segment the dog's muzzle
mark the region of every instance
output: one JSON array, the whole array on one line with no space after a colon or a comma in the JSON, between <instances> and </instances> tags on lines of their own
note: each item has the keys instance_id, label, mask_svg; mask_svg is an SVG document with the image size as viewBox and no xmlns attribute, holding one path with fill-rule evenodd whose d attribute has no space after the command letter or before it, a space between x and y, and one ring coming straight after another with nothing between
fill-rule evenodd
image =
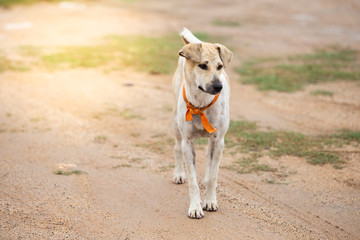
<instances>
[{"instance_id":1,"label":"dog's muzzle","mask_svg":"<svg viewBox=\"0 0 360 240\"><path fill-rule=\"evenodd\" d=\"M215 82L215 83L211 85L207 85L206 90L201 86L198 86L199 89L204 92L210 94L215 95L221 91L223 87L223 85L219 82Z\"/></svg>"},{"instance_id":2,"label":"dog's muzzle","mask_svg":"<svg viewBox=\"0 0 360 240\"><path fill-rule=\"evenodd\" d=\"M223 87L221 83L219 82L217 82L212 85L214 86L212 86L215 93L215 94L219 93L222 89Z\"/></svg>"}]
</instances>

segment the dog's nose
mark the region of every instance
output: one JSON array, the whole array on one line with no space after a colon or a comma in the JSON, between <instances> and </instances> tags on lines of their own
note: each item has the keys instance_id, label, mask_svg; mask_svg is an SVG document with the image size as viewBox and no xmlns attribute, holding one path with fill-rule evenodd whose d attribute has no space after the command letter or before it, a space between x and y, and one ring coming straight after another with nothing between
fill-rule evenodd
<instances>
[{"instance_id":1,"label":"dog's nose","mask_svg":"<svg viewBox=\"0 0 360 240\"><path fill-rule=\"evenodd\" d=\"M221 83L214 83L213 87L214 89L217 93L221 91L223 87Z\"/></svg>"}]
</instances>

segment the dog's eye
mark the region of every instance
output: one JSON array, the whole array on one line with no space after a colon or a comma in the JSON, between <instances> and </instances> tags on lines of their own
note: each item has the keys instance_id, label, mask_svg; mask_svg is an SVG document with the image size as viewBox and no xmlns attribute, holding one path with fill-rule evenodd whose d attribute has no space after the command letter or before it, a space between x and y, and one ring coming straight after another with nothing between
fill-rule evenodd
<instances>
[{"instance_id":1,"label":"dog's eye","mask_svg":"<svg viewBox=\"0 0 360 240\"><path fill-rule=\"evenodd\" d=\"M203 70L207 70L208 68L206 64L199 64L198 66Z\"/></svg>"},{"instance_id":2,"label":"dog's eye","mask_svg":"<svg viewBox=\"0 0 360 240\"><path fill-rule=\"evenodd\" d=\"M223 65L219 65L217 68L217 70L221 70L223 67Z\"/></svg>"}]
</instances>

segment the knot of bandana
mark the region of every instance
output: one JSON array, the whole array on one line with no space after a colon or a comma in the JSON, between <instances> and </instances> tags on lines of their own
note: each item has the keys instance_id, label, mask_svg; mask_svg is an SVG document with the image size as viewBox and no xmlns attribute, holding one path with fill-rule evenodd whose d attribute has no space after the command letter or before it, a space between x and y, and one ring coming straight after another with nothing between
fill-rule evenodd
<instances>
[{"instance_id":1,"label":"knot of bandana","mask_svg":"<svg viewBox=\"0 0 360 240\"><path fill-rule=\"evenodd\" d=\"M210 133L214 132L217 130L213 127L212 127L203 111L207 109L213 105L217 100L219 96L220 93L217 94L214 98L212 102L207 106L203 108L198 108L192 105L187 99L185 90L185 86L183 84L183 96L185 103L186 101L187 111L185 117L186 121L191 121L193 118L192 114L193 115L200 115L202 123L206 131Z\"/></svg>"}]
</instances>

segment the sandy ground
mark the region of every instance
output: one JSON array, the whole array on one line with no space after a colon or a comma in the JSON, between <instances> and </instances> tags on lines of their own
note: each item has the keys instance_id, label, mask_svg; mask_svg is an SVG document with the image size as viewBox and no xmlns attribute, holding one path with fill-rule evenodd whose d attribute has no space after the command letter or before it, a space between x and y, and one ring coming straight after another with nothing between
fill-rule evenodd
<instances>
[{"instance_id":1,"label":"sandy ground","mask_svg":"<svg viewBox=\"0 0 360 240\"><path fill-rule=\"evenodd\" d=\"M176 185L172 183L173 154L171 120L172 93L171 88L171 76L151 75L124 70L117 72L105 73L97 69L75 69L59 71L34 70L30 72L4 72L0 76L0 239L260 239L360 239L360 155L358 149L346 156L346 167L338 171L331 166L314 166L297 157L268 158L262 159L282 171L273 173L238 174L226 169L220 169L218 193L219 209L216 213L205 212L205 218L198 220L187 219L188 199L188 184ZM358 1L308 0L293 2L289 5L277 0L235 1L171 1L141 1L130 3L111 1L80 4L72 8L61 8L59 4L44 4L0 10L0 40L3 53L15 59L20 57L16 49L21 45L50 46L95 44L102 36L109 34L143 34L154 35L179 31L184 25L192 30L225 36L227 43L232 46L236 57L229 70L232 86L231 119L255 121L262 127L303 132L310 135L330 133L343 128L360 130L360 87L358 83L341 82L308 86L302 91L294 93L259 92L252 86L241 85L236 80L240 77L230 70L242 60L255 56L283 56L291 54L309 52L318 47L339 44L360 50L360 6ZM87 173L79 175L63 176L54 174L59 164L74 164L76 169ZM198 175L201 185L204 169L204 149L200 147L197 156ZM218 18L242 22L238 27L215 26L210 22ZM8 30L8 23L31 22L31 28ZM334 97L314 96L309 93L317 88L334 92ZM232 163L236 158L226 148L221 166ZM270 178L286 184L270 184L266 182Z\"/></svg>"}]
</instances>

